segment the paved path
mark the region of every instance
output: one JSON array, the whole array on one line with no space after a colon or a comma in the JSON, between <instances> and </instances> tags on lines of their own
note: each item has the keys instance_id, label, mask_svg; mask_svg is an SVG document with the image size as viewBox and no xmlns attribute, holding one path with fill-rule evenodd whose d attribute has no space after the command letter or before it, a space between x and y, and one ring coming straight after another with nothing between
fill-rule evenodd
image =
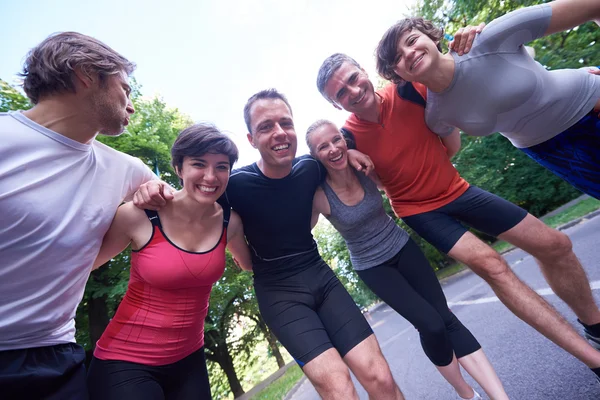
<instances>
[{"instance_id":1,"label":"paved path","mask_svg":"<svg viewBox=\"0 0 600 400\"><path fill-rule=\"evenodd\" d=\"M571 400L600 400L600 387L589 369L515 317L499 302L490 288L482 279L468 270L443 281L443 288L452 309L461 320L479 340L502 380L511 399L544 400L552 399ZM392 370L407 399L456 399L454 392L424 355L420 346L417 333L405 320L385 305L370 313L369 319ZM581 260L588 274L596 299L600 304L600 217L596 217L565 230L573 240L575 251ZM517 275L543 296L575 325L576 321L574 314L552 293L531 256L519 250L514 250L505 255ZM310 400L319 398L311 383L305 380L289 398L296 400ZM355 380L355 384L361 399L368 399L367 394ZM470 384L477 385L468 377Z\"/></svg>"}]
</instances>

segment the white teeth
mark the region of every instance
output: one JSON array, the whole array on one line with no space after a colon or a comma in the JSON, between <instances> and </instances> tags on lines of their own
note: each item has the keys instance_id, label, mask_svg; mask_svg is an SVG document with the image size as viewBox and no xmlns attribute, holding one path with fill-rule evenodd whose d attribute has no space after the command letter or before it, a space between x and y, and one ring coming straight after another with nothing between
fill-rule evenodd
<instances>
[{"instance_id":1,"label":"white teeth","mask_svg":"<svg viewBox=\"0 0 600 400\"><path fill-rule=\"evenodd\" d=\"M356 104L360 102L364 97L366 93L364 92L363 92L361 97L354 102L353 104Z\"/></svg>"},{"instance_id":2,"label":"white teeth","mask_svg":"<svg viewBox=\"0 0 600 400\"><path fill-rule=\"evenodd\" d=\"M273 150L277 151L289 148L289 144L282 144L284 145L280 145L273 147Z\"/></svg>"},{"instance_id":3,"label":"white teeth","mask_svg":"<svg viewBox=\"0 0 600 400\"><path fill-rule=\"evenodd\" d=\"M207 192L211 193L216 191L216 187L209 187L201 185L199 187L201 191L206 192Z\"/></svg>"},{"instance_id":4,"label":"white teeth","mask_svg":"<svg viewBox=\"0 0 600 400\"><path fill-rule=\"evenodd\" d=\"M415 60L411 66L411 70L415 68L413 67L425 56L423 55L420 56Z\"/></svg>"},{"instance_id":5,"label":"white teeth","mask_svg":"<svg viewBox=\"0 0 600 400\"><path fill-rule=\"evenodd\" d=\"M339 156L333 159L330 159L330 161L335 162L341 159L343 155L344 154L340 154Z\"/></svg>"}]
</instances>

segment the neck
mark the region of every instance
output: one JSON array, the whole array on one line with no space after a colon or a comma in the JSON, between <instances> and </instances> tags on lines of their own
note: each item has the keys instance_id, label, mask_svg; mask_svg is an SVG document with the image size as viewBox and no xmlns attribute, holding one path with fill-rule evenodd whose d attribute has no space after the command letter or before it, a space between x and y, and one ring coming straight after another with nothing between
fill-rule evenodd
<instances>
[{"instance_id":1,"label":"neck","mask_svg":"<svg viewBox=\"0 0 600 400\"><path fill-rule=\"evenodd\" d=\"M379 123L380 121L381 110L382 100L379 94L375 93L375 101L373 102L373 106L361 113L360 114L356 113L355 114L359 119L370 122L375 123Z\"/></svg>"},{"instance_id":2,"label":"neck","mask_svg":"<svg viewBox=\"0 0 600 400\"><path fill-rule=\"evenodd\" d=\"M327 169L328 174L326 179L330 186L340 188L340 187L349 186L353 183L356 178L354 171L348 164L347 167L341 170Z\"/></svg>"},{"instance_id":3,"label":"neck","mask_svg":"<svg viewBox=\"0 0 600 400\"><path fill-rule=\"evenodd\" d=\"M423 77L418 81L434 92L441 92L447 89L450 85L454 77L455 67L455 63L454 59L450 53L448 53L440 56L439 61L436 65L432 65L430 69L431 73Z\"/></svg>"},{"instance_id":4,"label":"neck","mask_svg":"<svg viewBox=\"0 0 600 400\"><path fill-rule=\"evenodd\" d=\"M269 178L274 179L279 179L283 178L287 176L291 173L292 168L292 164L280 166L275 166L266 164L262 158L257 162L257 164L262 173Z\"/></svg>"},{"instance_id":5,"label":"neck","mask_svg":"<svg viewBox=\"0 0 600 400\"><path fill-rule=\"evenodd\" d=\"M55 98L43 99L31 109L23 112L24 116L44 127L71 139L85 144L90 143L96 136L98 132L97 127L87 113L81 111L81 99L71 95L61 95L61 98Z\"/></svg>"},{"instance_id":6,"label":"neck","mask_svg":"<svg viewBox=\"0 0 600 400\"><path fill-rule=\"evenodd\" d=\"M188 194L184 188L174 194L174 199L168 203L163 209L163 211L181 221L188 222L193 222L202 220L213 215L215 211L216 203L203 204L199 203L190 196Z\"/></svg>"}]
</instances>

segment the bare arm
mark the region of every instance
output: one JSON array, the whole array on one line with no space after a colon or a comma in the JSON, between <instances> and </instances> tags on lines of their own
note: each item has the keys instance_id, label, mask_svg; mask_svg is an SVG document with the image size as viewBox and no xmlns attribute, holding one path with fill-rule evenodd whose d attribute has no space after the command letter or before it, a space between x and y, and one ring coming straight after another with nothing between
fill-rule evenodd
<instances>
[{"instance_id":1,"label":"bare arm","mask_svg":"<svg viewBox=\"0 0 600 400\"><path fill-rule=\"evenodd\" d=\"M124 250L132 241L129 230L136 222L135 210L131 210L134 207L132 203L127 203L119 207L110 227L103 239L102 245L100 250L93 265L93 271L109 261Z\"/></svg>"},{"instance_id":2,"label":"bare arm","mask_svg":"<svg viewBox=\"0 0 600 400\"><path fill-rule=\"evenodd\" d=\"M378 189L383 190L384 190L384 186L381 181L377 173L373 170L368 176L376 185Z\"/></svg>"},{"instance_id":3,"label":"bare arm","mask_svg":"<svg viewBox=\"0 0 600 400\"><path fill-rule=\"evenodd\" d=\"M553 33L564 31L575 27L590 21L596 21L600 26L600 1L596 0L558 0L548 3L552 9L552 14L549 27L544 35L549 35Z\"/></svg>"},{"instance_id":4,"label":"bare arm","mask_svg":"<svg viewBox=\"0 0 600 400\"><path fill-rule=\"evenodd\" d=\"M313 204L311 220L311 230L315 227L318 221L319 214L326 216L330 214L330 208L329 203L322 188L319 187L316 191L313 200Z\"/></svg>"},{"instance_id":5,"label":"bare arm","mask_svg":"<svg viewBox=\"0 0 600 400\"><path fill-rule=\"evenodd\" d=\"M455 128L451 134L440 138L443 144L446 148L447 153L449 158L451 158L460 150L461 144L460 132L458 128Z\"/></svg>"},{"instance_id":6,"label":"bare arm","mask_svg":"<svg viewBox=\"0 0 600 400\"><path fill-rule=\"evenodd\" d=\"M352 167L358 171L361 171L367 175L374 169L374 165L372 161L369 156L355 149L349 149L347 153L349 163Z\"/></svg>"},{"instance_id":7,"label":"bare arm","mask_svg":"<svg viewBox=\"0 0 600 400\"><path fill-rule=\"evenodd\" d=\"M244 270L251 271L252 269L252 262L249 248L245 239L242 221L239 215L235 212L231 211L230 219L228 227L227 237L227 247L233 256L237 265Z\"/></svg>"}]
</instances>

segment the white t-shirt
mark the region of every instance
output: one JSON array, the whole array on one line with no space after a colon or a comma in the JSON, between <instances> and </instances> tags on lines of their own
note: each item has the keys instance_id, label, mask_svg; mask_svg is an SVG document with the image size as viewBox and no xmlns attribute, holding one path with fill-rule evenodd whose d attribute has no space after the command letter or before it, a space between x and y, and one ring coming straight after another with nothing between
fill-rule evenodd
<instances>
[{"instance_id":1,"label":"white t-shirt","mask_svg":"<svg viewBox=\"0 0 600 400\"><path fill-rule=\"evenodd\" d=\"M43 127L28 119L20 112L0 113L0 351L45 346L75 341L75 314L104 235L108 229L118 207L123 200L131 197L141 184L156 177L141 160L115 150L95 140L90 144L82 144Z\"/></svg>"}]
</instances>

